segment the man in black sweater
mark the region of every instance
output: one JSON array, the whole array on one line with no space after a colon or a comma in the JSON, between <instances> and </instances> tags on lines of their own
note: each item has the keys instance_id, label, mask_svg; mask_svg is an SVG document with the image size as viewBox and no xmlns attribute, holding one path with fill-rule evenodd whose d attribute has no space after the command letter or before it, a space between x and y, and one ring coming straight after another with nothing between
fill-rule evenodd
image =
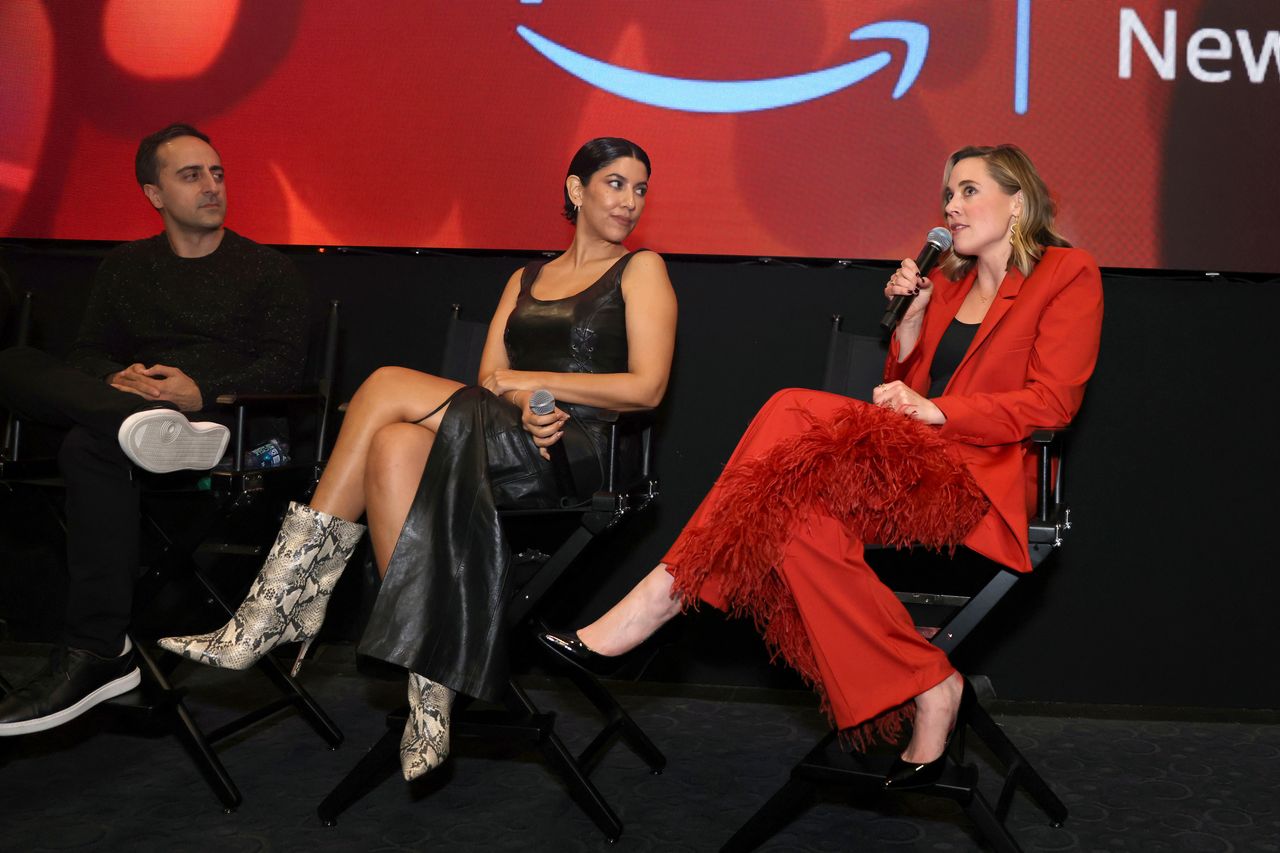
<instances>
[{"instance_id":1,"label":"man in black sweater","mask_svg":"<svg viewBox=\"0 0 1280 853\"><path fill-rule=\"evenodd\" d=\"M156 472L212 468L221 459L229 437L225 426L187 417L211 408L217 395L231 391L283 391L297 386L305 353L305 294L295 269L284 256L225 229L226 191L221 160L205 135L189 125L173 125L141 140L135 165L138 183L163 220L164 233L117 247L106 256L98 270L79 335L65 363L31 348L12 348L0 353L0 403L32 420L69 430L59 450L59 465L66 483L68 595L63 646L33 679L0 701L0 736L38 732L68 722L95 705L138 686L140 676L127 632L138 557L139 501L133 466Z\"/></svg>"}]
</instances>

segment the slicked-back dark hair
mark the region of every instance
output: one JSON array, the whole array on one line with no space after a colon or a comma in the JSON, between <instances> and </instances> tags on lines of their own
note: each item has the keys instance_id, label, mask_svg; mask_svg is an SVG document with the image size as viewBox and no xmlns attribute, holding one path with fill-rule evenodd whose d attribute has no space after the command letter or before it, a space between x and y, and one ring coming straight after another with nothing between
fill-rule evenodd
<instances>
[{"instance_id":1,"label":"slicked-back dark hair","mask_svg":"<svg viewBox=\"0 0 1280 853\"><path fill-rule=\"evenodd\" d=\"M163 144L178 137L189 136L199 139L206 143L211 144L208 136L189 124L175 123L145 137L140 142L135 159L135 176L140 186L158 183L159 164L157 154L159 147Z\"/></svg>"},{"instance_id":2,"label":"slicked-back dark hair","mask_svg":"<svg viewBox=\"0 0 1280 853\"><path fill-rule=\"evenodd\" d=\"M617 137L601 137L590 140L579 149L569 165L566 175L566 181L569 176L577 175L584 185L588 183L592 175L609 164L624 157L632 157L643 163L647 173L651 174L651 164L648 155L639 145L626 139ZM577 210L570 198L567 187L564 190L564 209L563 214L568 221L576 223Z\"/></svg>"}]
</instances>

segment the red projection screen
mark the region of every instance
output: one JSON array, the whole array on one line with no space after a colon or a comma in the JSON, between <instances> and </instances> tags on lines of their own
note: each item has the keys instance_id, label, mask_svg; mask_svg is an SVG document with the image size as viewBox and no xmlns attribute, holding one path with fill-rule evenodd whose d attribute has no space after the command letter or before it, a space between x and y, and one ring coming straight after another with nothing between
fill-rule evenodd
<instances>
[{"instance_id":1,"label":"red projection screen","mask_svg":"<svg viewBox=\"0 0 1280 853\"><path fill-rule=\"evenodd\" d=\"M287 0L106 0L94 3L6 0L0 9L0 234L12 238L129 239L157 231L158 221L132 181L132 156L139 137L174 120L193 122L211 135L227 166L231 227L265 243L490 249L559 249L570 233L558 214L564 168L579 143L596 135L625 135L646 147L655 162L648 211L633 242L670 253L819 258L897 258L914 252L938 215L940 171L946 154L962 145L1015 141L1033 156L1060 202L1063 231L1106 266L1280 272L1280 240L1269 233L1280 188L1273 163L1280 120L1280 4L1202 0L878 0L758 0L381 0L375 3Z\"/></svg>"}]
</instances>

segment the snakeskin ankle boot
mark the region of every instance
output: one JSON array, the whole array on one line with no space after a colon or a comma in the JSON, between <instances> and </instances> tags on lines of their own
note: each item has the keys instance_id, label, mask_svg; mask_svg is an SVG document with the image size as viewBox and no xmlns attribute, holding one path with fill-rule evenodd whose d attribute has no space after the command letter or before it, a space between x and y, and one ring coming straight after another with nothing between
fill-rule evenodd
<instances>
[{"instance_id":1,"label":"snakeskin ankle boot","mask_svg":"<svg viewBox=\"0 0 1280 853\"><path fill-rule=\"evenodd\" d=\"M298 641L303 644L292 671L295 676L324 620L331 593L366 527L294 503L290 503L273 547L245 599L228 623L216 631L198 635L159 639L160 647L195 661L215 667L242 670L252 666L277 645Z\"/></svg>"},{"instance_id":2,"label":"snakeskin ankle boot","mask_svg":"<svg viewBox=\"0 0 1280 853\"><path fill-rule=\"evenodd\" d=\"M452 689L412 672L409 675L408 692L410 712L400 744L400 756L403 775L406 781L412 781L442 764L448 755L450 746L450 713L455 694Z\"/></svg>"}]
</instances>

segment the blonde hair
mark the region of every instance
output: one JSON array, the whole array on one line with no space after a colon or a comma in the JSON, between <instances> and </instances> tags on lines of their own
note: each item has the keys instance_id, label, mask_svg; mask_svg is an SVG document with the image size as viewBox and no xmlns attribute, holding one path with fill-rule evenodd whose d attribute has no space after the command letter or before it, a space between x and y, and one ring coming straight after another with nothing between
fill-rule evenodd
<instances>
[{"instance_id":1,"label":"blonde hair","mask_svg":"<svg viewBox=\"0 0 1280 853\"><path fill-rule=\"evenodd\" d=\"M948 159L943 175L942 203L944 218L947 205L947 189L953 169L960 161L975 157L983 160L990 176L1006 194L1011 196L1019 192L1023 195L1022 213L1015 222L1010 241L1012 248L1010 265L1015 266L1025 275L1029 275L1047 246L1071 247L1069 242L1053 227L1056 205L1033 163L1021 149L1011 143L994 146L971 146L956 151ZM976 257L961 255L952 251L941 263L941 270L949 279L957 280L966 276L976 262Z\"/></svg>"}]
</instances>

